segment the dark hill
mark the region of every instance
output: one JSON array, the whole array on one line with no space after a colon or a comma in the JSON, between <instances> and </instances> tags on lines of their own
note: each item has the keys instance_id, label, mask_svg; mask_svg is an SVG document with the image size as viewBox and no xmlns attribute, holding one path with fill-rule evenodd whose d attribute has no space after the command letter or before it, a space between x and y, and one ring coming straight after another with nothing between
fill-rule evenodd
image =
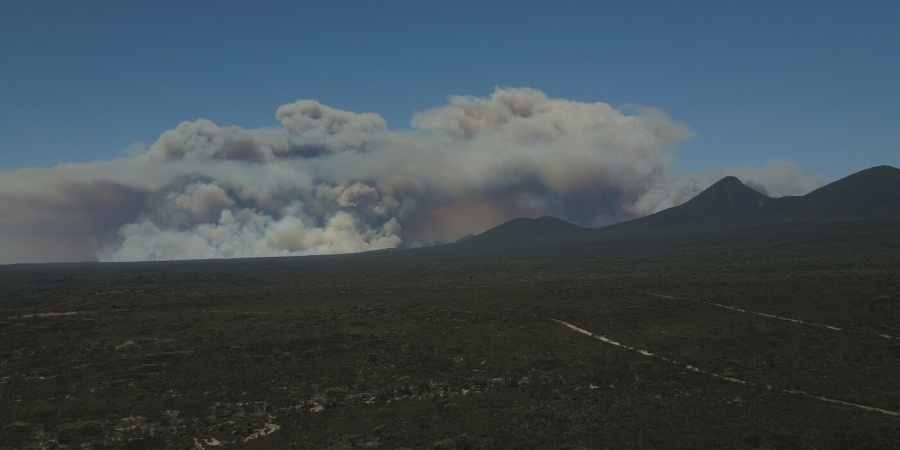
<instances>
[{"instance_id":1,"label":"dark hill","mask_svg":"<svg viewBox=\"0 0 900 450\"><path fill-rule=\"evenodd\" d=\"M560 232L568 232L582 230L582 228L558 218L550 216L543 216L538 218L521 218L512 220L484 232L474 238L481 237L485 237L509 239L513 239L538 235L547 233Z\"/></svg>"},{"instance_id":2,"label":"dark hill","mask_svg":"<svg viewBox=\"0 0 900 450\"><path fill-rule=\"evenodd\" d=\"M463 241L459 244L472 244L481 245L488 242L516 242L535 238L544 239L560 234L568 234L585 231L586 229L557 218L549 216L544 216L535 219L527 218L514 219Z\"/></svg>"},{"instance_id":3,"label":"dark hill","mask_svg":"<svg viewBox=\"0 0 900 450\"><path fill-rule=\"evenodd\" d=\"M796 204L785 216L802 220L856 220L865 219L888 220L900 220L900 169L885 165L864 170L824 186L806 195L798 198Z\"/></svg>"},{"instance_id":4,"label":"dark hill","mask_svg":"<svg viewBox=\"0 0 900 450\"><path fill-rule=\"evenodd\" d=\"M670 208L648 216L602 228L603 233L626 231L645 233L692 229L697 231L774 224L870 220L900 220L900 169L888 166L879 166L864 170L822 187L804 196L769 197L749 187L733 176L725 177L682 205ZM462 240L458 244L483 247L512 246L561 245L567 242L576 243L596 230L582 228L557 218L546 216L535 219L521 218L507 222L476 236Z\"/></svg>"},{"instance_id":5,"label":"dark hill","mask_svg":"<svg viewBox=\"0 0 900 450\"><path fill-rule=\"evenodd\" d=\"M776 214L793 204L793 198L777 199L769 197L747 186L735 177L730 176L722 179L679 207L680 211L685 215L702 220L729 220L752 219L757 217Z\"/></svg>"},{"instance_id":6,"label":"dark hill","mask_svg":"<svg viewBox=\"0 0 900 450\"><path fill-rule=\"evenodd\" d=\"M747 186L735 177L729 176L720 180L684 204L660 212L631 222L635 226L645 227L650 226L665 226L695 223L723 223L738 224L743 223L774 214L788 207L792 202L793 198L775 199L767 196Z\"/></svg>"},{"instance_id":7,"label":"dark hill","mask_svg":"<svg viewBox=\"0 0 900 450\"><path fill-rule=\"evenodd\" d=\"M732 176L723 178L684 204L642 218L606 227L610 230L623 229L651 229L656 227L725 225L730 226L803 221L866 220L900 220L900 169L888 166L879 166L859 172L822 187L804 196L773 198L757 192Z\"/></svg>"},{"instance_id":8,"label":"dark hill","mask_svg":"<svg viewBox=\"0 0 900 450\"><path fill-rule=\"evenodd\" d=\"M729 225L739 225L774 216L787 209L796 201L796 197L771 198L747 186L735 177L729 176L720 180L690 200L679 206L670 208L645 217L607 227L607 229L640 229L686 225L731 224Z\"/></svg>"}]
</instances>

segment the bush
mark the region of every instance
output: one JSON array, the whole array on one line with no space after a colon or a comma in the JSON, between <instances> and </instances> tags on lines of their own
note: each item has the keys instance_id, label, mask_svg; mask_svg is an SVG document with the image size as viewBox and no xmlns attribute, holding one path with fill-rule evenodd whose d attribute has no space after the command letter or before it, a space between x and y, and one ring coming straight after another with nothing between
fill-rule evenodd
<instances>
[{"instance_id":1,"label":"bush","mask_svg":"<svg viewBox=\"0 0 900 450\"><path fill-rule=\"evenodd\" d=\"M80 421L72 422L60 425L56 429L60 443L70 443L74 440L87 438L101 434L104 423L98 420L94 420L90 421Z\"/></svg>"},{"instance_id":2,"label":"bush","mask_svg":"<svg viewBox=\"0 0 900 450\"><path fill-rule=\"evenodd\" d=\"M434 443L433 446L436 449L447 449L447 450L456 448L453 440L448 438Z\"/></svg>"},{"instance_id":3,"label":"bush","mask_svg":"<svg viewBox=\"0 0 900 450\"><path fill-rule=\"evenodd\" d=\"M345 389L340 387L334 387L326 390L324 395L327 402L330 406L336 406L340 405L347 396L349 392Z\"/></svg>"},{"instance_id":4,"label":"bush","mask_svg":"<svg viewBox=\"0 0 900 450\"><path fill-rule=\"evenodd\" d=\"M27 429L30 425L29 423L20 421L15 421L8 424L3 427L4 431L10 431L14 432L17 431L21 431Z\"/></svg>"}]
</instances>

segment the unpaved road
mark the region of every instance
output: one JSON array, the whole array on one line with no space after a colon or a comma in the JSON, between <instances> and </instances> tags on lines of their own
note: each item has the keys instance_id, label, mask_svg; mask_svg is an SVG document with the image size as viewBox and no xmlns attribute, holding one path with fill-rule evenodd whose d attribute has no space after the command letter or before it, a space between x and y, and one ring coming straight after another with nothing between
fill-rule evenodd
<instances>
[{"instance_id":1,"label":"unpaved road","mask_svg":"<svg viewBox=\"0 0 900 450\"><path fill-rule=\"evenodd\" d=\"M763 317L826 329L833 331L844 332L877 337L895 340L900 340L900 337L890 335L843 328L825 324L816 323L764 313L744 309L717 303L694 299L684 298L647 292L646 294L660 298L687 301L726 309L742 313L755 315Z\"/></svg>"},{"instance_id":2,"label":"unpaved road","mask_svg":"<svg viewBox=\"0 0 900 450\"><path fill-rule=\"evenodd\" d=\"M650 357L664 361L672 364L684 366L685 369L698 373L714 377L718 379L738 384L771 389L769 385L765 386L752 382L718 374L689 365L682 364L676 360L658 355L647 350L631 347L606 337L578 327L570 323L557 319L549 319L573 330L609 344ZM808 393L804 391L796 390L778 390L778 392L810 398L830 403L848 406L874 412L900 417L900 412L893 411L881 408L834 399Z\"/></svg>"}]
</instances>

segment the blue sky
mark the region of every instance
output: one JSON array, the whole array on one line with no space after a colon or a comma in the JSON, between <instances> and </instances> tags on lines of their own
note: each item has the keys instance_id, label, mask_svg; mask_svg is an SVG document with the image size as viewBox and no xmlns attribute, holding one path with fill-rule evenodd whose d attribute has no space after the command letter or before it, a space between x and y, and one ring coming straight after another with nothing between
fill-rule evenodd
<instances>
[{"instance_id":1,"label":"blue sky","mask_svg":"<svg viewBox=\"0 0 900 450\"><path fill-rule=\"evenodd\" d=\"M135 142L151 143L181 121L205 118L218 124L248 127L278 126L273 114L280 105L307 98L344 111L380 113L391 129L407 129L414 112L445 105L450 95L488 96L496 86L537 88L551 97L623 107L632 104L655 106L691 128L697 136L675 148L676 169L686 172L741 165L758 165L780 158L831 180L877 164L900 165L900 1L788 1L632 1L386 2L90 1L8 1L0 6L0 168L7 169L117 159Z\"/></svg>"},{"instance_id":2,"label":"blue sky","mask_svg":"<svg viewBox=\"0 0 900 450\"><path fill-rule=\"evenodd\" d=\"M452 241L515 218L553 215L582 226L601 227L680 205L726 174L735 176L771 196L802 195L828 182L876 165L900 166L900 1L450 1L122 1L4 0L0 10L0 263L97 260L114 261L243 257L339 253Z\"/></svg>"}]
</instances>

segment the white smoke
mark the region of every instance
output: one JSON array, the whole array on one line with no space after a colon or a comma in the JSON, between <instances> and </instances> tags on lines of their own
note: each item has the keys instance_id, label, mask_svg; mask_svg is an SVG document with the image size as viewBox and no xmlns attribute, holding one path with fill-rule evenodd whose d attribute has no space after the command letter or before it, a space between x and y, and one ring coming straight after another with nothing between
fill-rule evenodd
<instances>
[{"instance_id":1,"label":"white smoke","mask_svg":"<svg viewBox=\"0 0 900 450\"><path fill-rule=\"evenodd\" d=\"M4 242L0 261L101 259L110 261L298 255L352 252L453 240L517 217L551 214L585 226L600 226L645 215L687 200L717 179L716 174L672 176L673 161L666 150L693 136L691 130L653 108L635 108L626 113L603 103L586 103L550 98L535 89L497 88L490 97L452 97L447 105L414 115L412 132L392 132L378 114L341 111L307 99L278 108L276 115L282 126L257 129L219 126L205 119L183 123L164 133L147 149L125 160L5 172L0 179L0 237L40 249L36 254L24 254L28 246ZM788 163L776 162L760 169L736 168L733 173L775 195L802 193L820 185L822 180L804 174Z\"/></svg>"}]
</instances>

